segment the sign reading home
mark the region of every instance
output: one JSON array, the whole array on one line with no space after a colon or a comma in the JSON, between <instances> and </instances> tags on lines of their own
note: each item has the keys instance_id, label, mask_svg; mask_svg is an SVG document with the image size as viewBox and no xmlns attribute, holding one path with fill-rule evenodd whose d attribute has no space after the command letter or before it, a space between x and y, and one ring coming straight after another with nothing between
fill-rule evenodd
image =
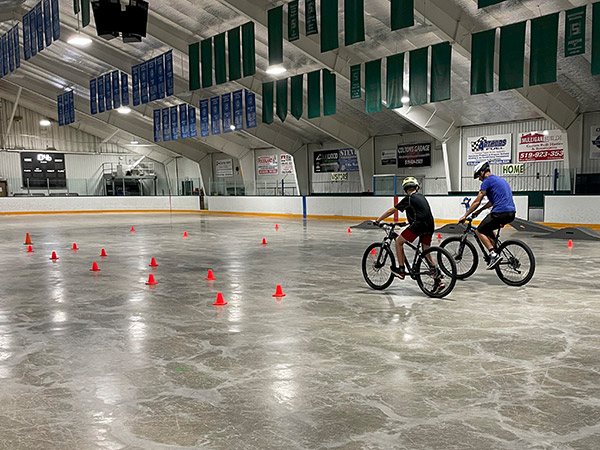
<instances>
[{"instance_id":1,"label":"sign reading home","mask_svg":"<svg viewBox=\"0 0 600 450\"><path fill-rule=\"evenodd\" d=\"M511 162L512 138L512 134L505 134L501 135L485 136L467 138L467 165L476 165L482 161L487 161L494 164L506 164Z\"/></svg>"},{"instance_id":2,"label":"sign reading home","mask_svg":"<svg viewBox=\"0 0 600 450\"><path fill-rule=\"evenodd\" d=\"M23 187L38 188L66 188L66 176L64 154L60 153L51 153L41 152L37 153L31 152L23 152L21 156Z\"/></svg>"},{"instance_id":3,"label":"sign reading home","mask_svg":"<svg viewBox=\"0 0 600 450\"><path fill-rule=\"evenodd\" d=\"M524 164L507 164L502 166L502 175L511 175L524 174Z\"/></svg>"},{"instance_id":4,"label":"sign reading home","mask_svg":"<svg viewBox=\"0 0 600 450\"><path fill-rule=\"evenodd\" d=\"M426 167L431 166L431 159L432 143L417 143L415 144L400 144L397 148L397 168L414 167Z\"/></svg>"},{"instance_id":5,"label":"sign reading home","mask_svg":"<svg viewBox=\"0 0 600 450\"><path fill-rule=\"evenodd\" d=\"M565 144L565 140L563 134L560 130L550 130L542 132L538 131L519 134L519 140L517 144L518 156L518 162L529 162L552 161L564 160Z\"/></svg>"}]
</instances>

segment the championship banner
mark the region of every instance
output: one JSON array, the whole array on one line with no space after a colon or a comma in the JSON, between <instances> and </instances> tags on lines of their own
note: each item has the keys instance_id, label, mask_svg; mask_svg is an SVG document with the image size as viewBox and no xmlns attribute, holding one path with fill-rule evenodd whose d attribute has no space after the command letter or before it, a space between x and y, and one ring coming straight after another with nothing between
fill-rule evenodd
<instances>
[{"instance_id":1,"label":"championship banner","mask_svg":"<svg viewBox=\"0 0 600 450\"><path fill-rule=\"evenodd\" d=\"M58 0L51 0L52 22L52 28L53 40L55 41L59 40L60 36L60 29L59 4Z\"/></svg>"},{"instance_id":2,"label":"championship banner","mask_svg":"<svg viewBox=\"0 0 600 450\"><path fill-rule=\"evenodd\" d=\"M357 155L354 148L350 148L339 149L339 161L340 165L339 172L359 172L359 165Z\"/></svg>"},{"instance_id":3,"label":"championship banner","mask_svg":"<svg viewBox=\"0 0 600 450\"><path fill-rule=\"evenodd\" d=\"M591 141L590 146L590 159L600 159L600 125L596 125L591 127L590 140Z\"/></svg>"},{"instance_id":4,"label":"championship banner","mask_svg":"<svg viewBox=\"0 0 600 450\"><path fill-rule=\"evenodd\" d=\"M140 103L140 84L139 69L139 65L137 65L132 67L132 87L133 105L137 107Z\"/></svg>"},{"instance_id":5,"label":"championship banner","mask_svg":"<svg viewBox=\"0 0 600 450\"><path fill-rule=\"evenodd\" d=\"M75 119L74 97L74 95L73 91L71 91L67 94L68 102L68 114L69 112L68 119L68 123L74 123Z\"/></svg>"},{"instance_id":6,"label":"championship banner","mask_svg":"<svg viewBox=\"0 0 600 450\"><path fill-rule=\"evenodd\" d=\"M52 42L52 30L51 13L50 0L43 0L43 8L44 28L45 42L47 48Z\"/></svg>"},{"instance_id":7,"label":"championship banner","mask_svg":"<svg viewBox=\"0 0 600 450\"><path fill-rule=\"evenodd\" d=\"M164 59L163 55L159 55L159 56L155 58L155 62L157 78L158 98L161 99L165 97L165 78L164 63Z\"/></svg>"},{"instance_id":8,"label":"championship banner","mask_svg":"<svg viewBox=\"0 0 600 450\"><path fill-rule=\"evenodd\" d=\"M340 172L339 155L338 150L330 150L328 151L316 151L313 155L314 173Z\"/></svg>"},{"instance_id":9,"label":"championship banner","mask_svg":"<svg viewBox=\"0 0 600 450\"><path fill-rule=\"evenodd\" d=\"M585 30L586 10L586 6L581 6L583 7L576 8L566 11L565 28L565 57L577 55L585 53Z\"/></svg>"},{"instance_id":10,"label":"championship banner","mask_svg":"<svg viewBox=\"0 0 600 450\"><path fill-rule=\"evenodd\" d=\"M518 143L517 141L518 162L559 161L564 160L565 146L566 139L561 130L549 130L542 132L537 131L526 133L520 133Z\"/></svg>"},{"instance_id":11,"label":"championship banner","mask_svg":"<svg viewBox=\"0 0 600 450\"><path fill-rule=\"evenodd\" d=\"M300 36L299 31L299 0L292 0L288 5L288 41L291 42L299 39Z\"/></svg>"},{"instance_id":12,"label":"championship banner","mask_svg":"<svg viewBox=\"0 0 600 450\"><path fill-rule=\"evenodd\" d=\"M179 107L180 130L181 138L186 140L189 136L188 131L188 115L187 117L188 109L187 104L180 104Z\"/></svg>"},{"instance_id":13,"label":"championship banner","mask_svg":"<svg viewBox=\"0 0 600 450\"><path fill-rule=\"evenodd\" d=\"M97 81L96 79L92 79L91 81L90 79L90 104L91 114L94 115L98 113L97 102Z\"/></svg>"},{"instance_id":14,"label":"championship banner","mask_svg":"<svg viewBox=\"0 0 600 450\"><path fill-rule=\"evenodd\" d=\"M255 94L245 90L246 104L246 128L253 128L257 126Z\"/></svg>"},{"instance_id":15,"label":"championship banner","mask_svg":"<svg viewBox=\"0 0 600 450\"><path fill-rule=\"evenodd\" d=\"M170 112L168 107L162 109L162 123L163 141L166 142L171 140L170 125Z\"/></svg>"},{"instance_id":16,"label":"championship banner","mask_svg":"<svg viewBox=\"0 0 600 450\"><path fill-rule=\"evenodd\" d=\"M487 161L491 164L504 164L511 163L512 155L512 134L505 134L501 135L487 136L467 138L467 166L476 165L480 162Z\"/></svg>"},{"instance_id":17,"label":"championship banner","mask_svg":"<svg viewBox=\"0 0 600 450\"><path fill-rule=\"evenodd\" d=\"M210 135L209 118L209 103L208 99L200 100L200 123L201 137L207 137Z\"/></svg>"},{"instance_id":18,"label":"championship banner","mask_svg":"<svg viewBox=\"0 0 600 450\"><path fill-rule=\"evenodd\" d=\"M14 40L13 36L14 32L14 28L12 28L8 31L7 35L8 43L8 54L9 70L10 72L14 72L15 68L14 53L14 49L13 44Z\"/></svg>"},{"instance_id":19,"label":"championship banner","mask_svg":"<svg viewBox=\"0 0 600 450\"><path fill-rule=\"evenodd\" d=\"M417 143L415 144L400 144L397 148L397 168L414 167L431 167L431 161L432 143Z\"/></svg>"},{"instance_id":20,"label":"championship banner","mask_svg":"<svg viewBox=\"0 0 600 450\"><path fill-rule=\"evenodd\" d=\"M154 128L154 142L160 142L161 140L161 110L156 108L153 112Z\"/></svg>"},{"instance_id":21,"label":"championship banner","mask_svg":"<svg viewBox=\"0 0 600 450\"><path fill-rule=\"evenodd\" d=\"M112 72L112 95L113 107L116 109L120 107L121 106L120 97L120 87L119 72L116 70Z\"/></svg>"},{"instance_id":22,"label":"championship banner","mask_svg":"<svg viewBox=\"0 0 600 450\"><path fill-rule=\"evenodd\" d=\"M268 155L262 156L257 157L257 168L258 174L263 175L271 175L278 174L279 171L277 155Z\"/></svg>"},{"instance_id":23,"label":"championship banner","mask_svg":"<svg viewBox=\"0 0 600 450\"><path fill-rule=\"evenodd\" d=\"M237 91L233 92L233 123L237 131L243 129L243 114L242 93L242 89Z\"/></svg>"},{"instance_id":24,"label":"championship banner","mask_svg":"<svg viewBox=\"0 0 600 450\"><path fill-rule=\"evenodd\" d=\"M196 108L189 105L188 110L188 114L189 136L191 137L197 137L196 115Z\"/></svg>"},{"instance_id":25,"label":"championship banner","mask_svg":"<svg viewBox=\"0 0 600 450\"><path fill-rule=\"evenodd\" d=\"M24 58L25 60L29 60L31 57L31 46L29 25L29 17L30 13L26 13L23 17L23 36Z\"/></svg>"},{"instance_id":26,"label":"championship banner","mask_svg":"<svg viewBox=\"0 0 600 450\"><path fill-rule=\"evenodd\" d=\"M129 105L129 97L128 78L128 74L121 72L121 103L124 107Z\"/></svg>"},{"instance_id":27,"label":"championship banner","mask_svg":"<svg viewBox=\"0 0 600 450\"><path fill-rule=\"evenodd\" d=\"M98 103L98 112L102 114L105 110L105 100L104 95L105 97L104 84L104 77L100 76L97 80Z\"/></svg>"},{"instance_id":28,"label":"championship banner","mask_svg":"<svg viewBox=\"0 0 600 450\"><path fill-rule=\"evenodd\" d=\"M173 63L173 57L172 50L170 50L164 54L165 62L165 68L166 90L166 96L172 96L174 93L174 86Z\"/></svg>"},{"instance_id":29,"label":"championship banner","mask_svg":"<svg viewBox=\"0 0 600 450\"><path fill-rule=\"evenodd\" d=\"M171 126L171 140L175 141L176 140L178 139L178 107L176 106L172 106L171 108L170 106Z\"/></svg>"},{"instance_id":30,"label":"championship banner","mask_svg":"<svg viewBox=\"0 0 600 450\"><path fill-rule=\"evenodd\" d=\"M109 111L113 109L112 100L112 89L111 74L109 73L104 75L104 84L105 98L106 110Z\"/></svg>"},{"instance_id":31,"label":"championship banner","mask_svg":"<svg viewBox=\"0 0 600 450\"><path fill-rule=\"evenodd\" d=\"M306 21L305 25L306 37L314 34L318 34L317 21L316 4L316 0L306 0L305 5L305 21Z\"/></svg>"},{"instance_id":32,"label":"championship banner","mask_svg":"<svg viewBox=\"0 0 600 450\"><path fill-rule=\"evenodd\" d=\"M222 111L223 133L228 133L232 131L231 127L232 123L231 100L231 95L232 94L228 93L221 96L222 106Z\"/></svg>"},{"instance_id":33,"label":"championship banner","mask_svg":"<svg viewBox=\"0 0 600 450\"><path fill-rule=\"evenodd\" d=\"M35 9L33 9L28 13L29 19L29 26L30 46L31 56L36 56L38 47L37 42L37 25L36 18Z\"/></svg>"},{"instance_id":34,"label":"championship banner","mask_svg":"<svg viewBox=\"0 0 600 450\"><path fill-rule=\"evenodd\" d=\"M147 73L149 88L149 100L154 101L158 99L157 73L156 68L156 63L155 59L151 59L146 62L147 68Z\"/></svg>"},{"instance_id":35,"label":"championship banner","mask_svg":"<svg viewBox=\"0 0 600 450\"><path fill-rule=\"evenodd\" d=\"M64 110L63 95L59 95L58 97L57 95L57 100L58 118L59 126L65 126Z\"/></svg>"},{"instance_id":36,"label":"championship banner","mask_svg":"<svg viewBox=\"0 0 600 450\"><path fill-rule=\"evenodd\" d=\"M42 2L40 1L34 8L36 19L36 29L37 33L38 51L41 52L44 48L44 21L42 7Z\"/></svg>"},{"instance_id":37,"label":"championship banner","mask_svg":"<svg viewBox=\"0 0 600 450\"><path fill-rule=\"evenodd\" d=\"M8 36L5 34L1 36L0 42L2 46L2 65L3 75L7 76L9 72L8 53Z\"/></svg>"},{"instance_id":38,"label":"championship banner","mask_svg":"<svg viewBox=\"0 0 600 450\"><path fill-rule=\"evenodd\" d=\"M147 64L148 63L144 62L138 65L139 69L141 93L141 103L144 104L148 103L148 81Z\"/></svg>"},{"instance_id":39,"label":"championship banner","mask_svg":"<svg viewBox=\"0 0 600 450\"><path fill-rule=\"evenodd\" d=\"M221 122L220 113L220 96L215 97L211 98L211 131L213 135L220 134L221 125L220 120Z\"/></svg>"},{"instance_id":40,"label":"championship banner","mask_svg":"<svg viewBox=\"0 0 600 450\"><path fill-rule=\"evenodd\" d=\"M13 46L15 53L15 69L20 67L20 57L19 36L19 29L18 24L13 27L14 32L13 33L14 42L13 40Z\"/></svg>"}]
</instances>

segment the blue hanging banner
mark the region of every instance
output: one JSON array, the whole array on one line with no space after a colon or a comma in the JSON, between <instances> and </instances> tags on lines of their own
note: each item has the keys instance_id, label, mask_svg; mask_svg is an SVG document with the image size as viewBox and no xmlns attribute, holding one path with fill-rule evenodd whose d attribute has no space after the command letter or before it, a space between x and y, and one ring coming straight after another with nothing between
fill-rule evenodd
<instances>
[{"instance_id":1,"label":"blue hanging banner","mask_svg":"<svg viewBox=\"0 0 600 450\"><path fill-rule=\"evenodd\" d=\"M178 106L180 107L179 108L180 130L181 138L185 139L189 137L188 130L188 120L187 113L188 111L187 104L182 104Z\"/></svg>"},{"instance_id":2,"label":"blue hanging banner","mask_svg":"<svg viewBox=\"0 0 600 450\"><path fill-rule=\"evenodd\" d=\"M173 63L173 57L172 50L170 50L164 54L165 60L165 70L166 92L166 96L172 96L174 93L174 86Z\"/></svg>"},{"instance_id":3,"label":"blue hanging banner","mask_svg":"<svg viewBox=\"0 0 600 450\"><path fill-rule=\"evenodd\" d=\"M121 104L120 101L120 88L119 71L116 70L112 72L112 94L113 106L115 109L119 108Z\"/></svg>"},{"instance_id":4,"label":"blue hanging banner","mask_svg":"<svg viewBox=\"0 0 600 450\"><path fill-rule=\"evenodd\" d=\"M8 61L9 57L8 46L8 38L7 34L2 35L2 36L0 41L2 46L2 66L3 74L4 76L8 75L9 71L9 65Z\"/></svg>"},{"instance_id":5,"label":"blue hanging banner","mask_svg":"<svg viewBox=\"0 0 600 450\"><path fill-rule=\"evenodd\" d=\"M155 58L156 64L155 62L156 68L157 78L158 98L161 99L165 97L165 76L164 63L164 59L163 54Z\"/></svg>"},{"instance_id":6,"label":"blue hanging banner","mask_svg":"<svg viewBox=\"0 0 600 450\"><path fill-rule=\"evenodd\" d=\"M257 126L256 111L255 94L245 90L246 110L246 122L247 128L252 128Z\"/></svg>"},{"instance_id":7,"label":"blue hanging banner","mask_svg":"<svg viewBox=\"0 0 600 450\"><path fill-rule=\"evenodd\" d=\"M169 108L167 107L162 109L162 128L163 140L164 142L169 141L171 136L170 131L170 117Z\"/></svg>"},{"instance_id":8,"label":"blue hanging banner","mask_svg":"<svg viewBox=\"0 0 600 450\"><path fill-rule=\"evenodd\" d=\"M173 140L177 140L178 138L178 107L173 105L170 109L171 121L171 139Z\"/></svg>"},{"instance_id":9,"label":"blue hanging banner","mask_svg":"<svg viewBox=\"0 0 600 450\"><path fill-rule=\"evenodd\" d=\"M137 66L132 66L132 87L133 105L137 107L140 103L140 84L139 69L139 65L135 65Z\"/></svg>"},{"instance_id":10,"label":"blue hanging banner","mask_svg":"<svg viewBox=\"0 0 600 450\"><path fill-rule=\"evenodd\" d=\"M205 100L200 100L200 125L201 137L206 137L210 135L209 118L209 103L208 99L203 99Z\"/></svg>"},{"instance_id":11,"label":"blue hanging banner","mask_svg":"<svg viewBox=\"0 0 600 450\"><path fill-rule=\"evenodd\" d=\"M44 27L44 31L46 46L47 48L52 42L52 22L51 17L52 13L51 11L50 0L43 0L43 7Z\"/></svg>"},{"instance_id":12,"label":"blue hanging banner","mask_svg":"<svg viewBox=\"0 0 600 450\"><path fill-rule=\"evenodd\" d=\"M75 121L75 116L74 99L74 95L73 91L71 91L67 94L68 98L68 104L69 118L69 122L67 123L74 123Z\"/></svg>"},{"instance_id":13,"label":"blue hanging banner","mask_svg":"<svg viewBox=\"0 0 600 450\"><path fill-rule=\"evenodd\" d=\"M189 105L188 110L188 116L189 136L192 137L197 137L196 115L196 108Z\"/></svg>"},{"instance_id":14,"label":"blue hanging banner","mask_svg":"<svg viewBox=\"0 0 600 450\"><path fill-rule=\"evenodd\" d=\"M42 6L42 2L41 1L35 5L36 27L37 31L37 35L38 51L41 52L44 48L44 22Z\"/></svg>"},{"instance_id":15,"label":"blue hanging banner","mask_svg":"<svg viewBox=\"0 0 600 450\"><path fill-rule=\"evenodd\" d=\"M213 135L220 134L221 127L220 106L220 96L215 97L211 98L211 131Z\"/></svg>"},{"instance_id":16,"label":"blue hanging banner","mask_svg":"<svg viewBox=\"0 0 600 450\"><path fill-rule=\"evenodd\" d=\"M28 13L29 17L29 25L30 45L31 57L35 56L37 53L37 24L36 19L35 8Z\"/></svg>"},{"instance_id":17,"label":"blue hanging banner","mask_svg":"<svg viewBox=\"0 0 600 450\"><path fill-rule=\"evenodd\" d=\"M157 75L156 66L156 62L154 58L146 62L147 66L147 70L149 87L149 100L154 101L158 99Z\"/></svg>"},{"instance_id":18,"label":"blue hanging banner","mask_svg":"<svg viewBox=\"0 0 600 450\"><path fill-rule=\"evenodd\" d=\"M112 89L111 74L109 73L104 75L104 80L105 98L106 110L109 111L113 109L112 100Z\"/></svg>"},{"instance_id":19,"label":"blue hanging banner","mask_svg":"<svg viewBox=\"0 0 600 450\"><path fill-rule=\"evenodd\" d=\"M97 102L97 81L96 79L92 79L91 81L90 79L90 106L91 114L93 115L98 113Z\"/></svg>"},{"instance_id":20,"label":"blue hanging banner","mask_svg":"<svg viewBox=\"0 0 600 450\"><path fill-rule=\"evenodd\" d=\"M153 111L154 127L154 142L160 142L161 140L161 109L156 109Z\"/></svg>"},{"instance_id":21,"label":"blue hanging banner","mask_svg":"<svg viewBox=\"0 0 600 450\"><path fill-rule=\"evenodd\" d=\"M64 115L64 111L63 96L62 94L57 96L58 117L59 126L64 126L65 124Z\"/></svg>"},{"instance_id":22,"label":"blue hanging banner","mask_svg":"<svg viewBox=\"0 0 600 450\"><path fill-rule=\"evenodd\" d=\"M30 13L28 13L23 16L23 37L24 59L28 61L31 57L31 42L30 44L29 17Z\"/></svg>"},{"instance_id":23,"label":"blue hanging banner","mask_svg":"<svg viewBox=\"0 0 600 450\"><path fill-rule=\"evenodd\" d=\"M226 94L222 94L221 98L222 104L222 109L223 133L228 133L232 131L231 127L232 123L231 99L231 92Z\"/></svg>"},{"instance_id":24,"label":"blue hanging banner","mask_svg":"<svg viewBox=\"0 0 600 450\"><path fill-rule=\"evenodd\" d=\"M148 82L147 63L145 62L139 65L140 78L141 94L141 103L144 104L148 103Z\"/></svg>"},{"instance_id":25,"label":"blue hanging banner","mask_svg":"<svg viewBox=\"0 0 600 450\"><path fill-rule=\"evenodd\" d=\"M14 32L14 28L13 28L8 31L7 35L8 43L8 51L9 67L9 71L13 73L15 69L14 52L13 44L14 40L13 36Z\"/></svg>"},{"instance_id":26,"label":"blue hanging banner","mask_svg":"<svg viewBox=\"0 0 600 450\"><path fill-rule=\"evenodd\" d=\"M97 80L98 102L98 112L102 114L105 110L105 104L104 81L104 77L100 76Z\"/></svg>"},{"instance_id":27,"label":"blue hanging banner","mask_svg":"<svg viewBox=\"0 0 600 450\"><path fill-rule=\"evenodd\" d=\"M129 97L128 78L128 74L121 72L121 103L124 107L129 105Z\"/></svg>"},{"instance_id":28,"label":"blue hanging banner","mask_svg":"<svg viewBox=\"0 0 600 450\"><path fill-rule=\"evenodd\" d=\"M19 36L19 29L18 24L13 27L14 32L13 35L14 40L13 43L13 47L15 50L15 68L19 68L20 66L20 57Z\"/></svg>"},{"instance_id":29,"label":"blue hanging banner","mask_svg":"<svg viewBox=\"0 0 600 450\"><path fill-rule=\"evenodd\" d=\"M60 25L59 8L59 4L58 0L51 0L52 20L52 32L54 41L59 40L60 36Z\"/></svg>"},{"instance_id":30,"label":"blue hanging banner","mask_svg":"<svg viewBox=\"0 0 600 450\"><path fill-rule=\"evenodd\" d=\"M242 93L242 89L237 91L233 92L233 122L236 131L243 129L243 108Z\"/></svg>"}]
</instances>

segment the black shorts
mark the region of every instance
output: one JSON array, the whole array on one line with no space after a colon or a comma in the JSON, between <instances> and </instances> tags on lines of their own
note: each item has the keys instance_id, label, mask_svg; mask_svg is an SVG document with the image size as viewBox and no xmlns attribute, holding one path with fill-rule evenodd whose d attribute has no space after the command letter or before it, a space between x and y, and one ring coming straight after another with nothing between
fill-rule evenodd
<instances>
[{"instance_id":1,"label":"black shorts","mask_svg":"<svg viewBox=\"0 0 600 450\"><path fill-rule=\"evenodd\" d=\"M511 222L515 219L515 212L514 212L491 213L486 217L483 220L477 228L477 232L478 231L483 234L492 238L495 238L494 231Z\"/></svg>"}]
</instances>

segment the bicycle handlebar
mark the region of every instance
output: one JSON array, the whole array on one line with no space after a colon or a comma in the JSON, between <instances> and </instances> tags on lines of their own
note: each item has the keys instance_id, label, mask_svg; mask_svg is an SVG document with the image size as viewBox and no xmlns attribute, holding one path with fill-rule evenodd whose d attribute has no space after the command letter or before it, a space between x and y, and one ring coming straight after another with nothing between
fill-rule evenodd
<instances>
[{"instance_id":1,"label":"bicycle handlebar","mask_svg":"<svg viewBox=\"0 0 600 450\"><path fill-rule=\"evenodd\" d=\"M377 224L380 228L384 228L382 227L386 226L394 228L398 226L399 227L403 227L409 224L406 222L395 222L391 223L381 222L378 224L374 221L373 220L373 224L377 226Z\"/></svg>"}]
</instances>

